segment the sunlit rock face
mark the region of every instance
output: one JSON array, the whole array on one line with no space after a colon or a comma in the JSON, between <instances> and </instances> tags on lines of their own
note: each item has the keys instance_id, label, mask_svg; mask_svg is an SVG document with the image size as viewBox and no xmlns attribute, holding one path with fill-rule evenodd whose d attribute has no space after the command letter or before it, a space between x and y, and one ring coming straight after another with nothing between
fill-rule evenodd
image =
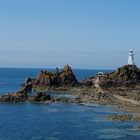
<instances>
[{"instance_id":1,"label":"sunlit rock face","mask_svg":"<svg viewBox=\"0 0 140 140\"><path fill-rule=\"evenodd\" d=\"M113 78L114 78L121 81L130 81L139 82L140 78L140 69L135 65L126 65L122 67L117 69L117 70L110 74L110 77Z\"/></svg>"},{"instance_id":2,"label":"sunlit rock face","mask_svg":"<svg viewBox=\"0 0 140 140\"><path fill-rule=\"evenodd\" d=\"M115 86L129 86L138 84L140 81L140 69L135 65L126 65L124 66L119 68L113 72L107 75L109 76L105 79L100 81L100 86L106 87Z\"/></svg>"},{"instance_id":3,"label":"sunlit rock face","mask_svg":"<svg viewBox=\"0 0 140 140\"><path fill-rule=\"evenodd\" d=\"M57 67L56 69L53 73L51 72L45 71L41 71L37 77L35 79L33 83L33 85L44 86L58 86L69 85L73 85L78 83L78 82L70 66L69 65L65 65L63 69L59 71L59 70Z\"/></svg>"},{"instance_id":4,"label":"sunlit rock face","mask_svg":"<svg viewBox=\"0 0 140 140\"><path fill-rule=\"evenodd\" d=\"M113 87L120 87L124 86L124 87L136 85L140 83L140 69L135 65L125 65L121 67L111 73L106 73L102 75L96 75L92 77L90 77L82 81L81 80L81 84L85 86L100 87L108 88Z\"/></svg>"}]
</instances>

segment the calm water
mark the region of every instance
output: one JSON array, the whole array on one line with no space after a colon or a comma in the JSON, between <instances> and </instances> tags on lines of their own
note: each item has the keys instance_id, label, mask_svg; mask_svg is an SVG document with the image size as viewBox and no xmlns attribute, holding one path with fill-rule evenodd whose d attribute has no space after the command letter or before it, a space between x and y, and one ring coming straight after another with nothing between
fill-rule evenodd
<instances>
[{"instance_id":1,"label":"calm water","mask_svg":"<svg viewBox=\"0 0 140 140\"><path fill-rule=\"evenodd\" d=\"M112 114L116 113L114 109L110 106L104 106L92 104L81 105L73 104L0 104L0 140L75 140L79 139L80 140L106 140L110 139L117 140L140 140L140 132L135 131L133 128L136 124L129 122L122 122L108 121L104 119L104 116L111 113ZM18 89L20 83L24 82L25 78L31 76L33 77L41 70L37 69L0 69L0 93L2 94L8 92L14 91ZM96 73L98 71L92 70L76 70L74 71L77 76L79 80Z\"/></svg>"}]
</instances>

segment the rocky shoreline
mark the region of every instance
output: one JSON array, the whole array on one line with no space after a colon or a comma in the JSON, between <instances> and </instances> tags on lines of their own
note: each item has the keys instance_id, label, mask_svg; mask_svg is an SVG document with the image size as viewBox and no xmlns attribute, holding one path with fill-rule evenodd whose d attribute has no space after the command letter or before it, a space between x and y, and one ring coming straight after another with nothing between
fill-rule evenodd
<instances>
[{"instance_id":1,"label":"rocky shoreline","mask_svg":"<svg viewBox=\"0 0 140 140\"><path fill-rule=\"evenodd\" d=\"M135 66L126 65L122 67L111 73L102 74L98 74L94 76L87 78L82 81L78 81L72 70L70 66L66 65L62 70L56 69L54 72L42 71L34 78L26 78L25 82L17 92L4 95L0 95L0 103L20 103L24 102L35 103L52 103L56 102L65 103L94 103L106 105L113 105L117 107L118 111L128 112L130 114L118 115L115 114L107 117L107 119L113 120L124 121L135 121L140 122L140 81L140 69ZM58 96L63 93L67 92L62 96ZM68 96L63 96L65 95L70 95ZM53 92L53 94L50 93Z\"/></svg>"}]
</instances>

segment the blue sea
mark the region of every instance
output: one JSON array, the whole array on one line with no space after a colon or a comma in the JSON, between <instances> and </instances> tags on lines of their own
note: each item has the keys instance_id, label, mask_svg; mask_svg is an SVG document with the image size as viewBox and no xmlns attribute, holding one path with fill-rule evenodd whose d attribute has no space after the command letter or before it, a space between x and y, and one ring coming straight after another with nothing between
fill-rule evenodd
<instances>
[{"instance_id":1,"label":"blue sea","mask_svg":"<svg viewBox=\"0 0 140 140\"><path fill-rule=\"evenodd\" d=\"M16 104L8 104L0 103L0 140L140 140L140 133L133 128L138 124L130 122L107 121L104 117L109 114L115 114L117 113L114 107L110 106L106 106L94 104L65 104L61 103L45 104L32 104L28 103ZM18 90L20 84L24 83L25 77L35 77L41 69L20 69L0 68L0 94L2 94ZM74 70L75 75L77 76L78 80L81 80L88 76L91 76L102 70Z\"/></svg>"}]
</instances>

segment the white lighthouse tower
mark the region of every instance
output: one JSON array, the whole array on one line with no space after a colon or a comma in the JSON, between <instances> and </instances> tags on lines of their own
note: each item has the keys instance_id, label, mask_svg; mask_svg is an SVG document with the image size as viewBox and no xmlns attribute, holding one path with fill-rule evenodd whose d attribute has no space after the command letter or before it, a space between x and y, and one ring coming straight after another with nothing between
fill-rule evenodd
<instances>
[{"instance_id":1,"label":"white lighthouse tower","mask_svg":"<svg viewBox=\"0 0 140 140\"><path fill-rule=\"evenodd\" d=\"M127 65L135 65L134 58L134 54L132 49L130 49L128 60Z\"/></svg>"}]
</instances>

